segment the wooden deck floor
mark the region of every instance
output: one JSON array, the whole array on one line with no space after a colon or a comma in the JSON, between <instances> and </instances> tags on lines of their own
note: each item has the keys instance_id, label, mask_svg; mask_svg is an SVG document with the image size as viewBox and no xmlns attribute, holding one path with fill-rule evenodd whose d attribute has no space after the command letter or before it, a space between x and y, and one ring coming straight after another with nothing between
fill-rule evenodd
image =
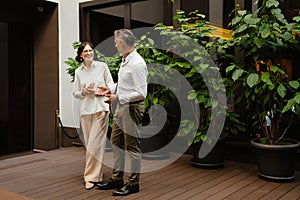
<instances>
[{"instance_id":1,"label":"wooden deck floor","mask_svg":"<svg viewBox=\"0 0 300 200\"><path fill-rule=\"evenodd\" d=\"M60 149L43 153L39 153L1 160L0 161L0 200L8 200L8 197L1 193L7 191L9 195L14 193L24 199L56 200L67 199L75 200L84 199L92 200L101 199L141 199L145 200L152 199L159 199L164 200L168 199L177 200L189 199L193 200L208 199L225 199L229 200L238 199L265 199L269 200L280 199L292 200L296 199L300 199L300 174L298 171L296 181L291 183L276 183L263 180L257 177L255 165L231 161L226 161L224 169L201 169L193 167L190 162L191 156L184 154L175 162L159 170L141 174L140 192L126 197L113 197L111 190L105 191L94 189L88 191L84 189L82 176L83 172L85 151L83 147L67 147L69 148ZM105 166L104 172L105 178L109 178L111 174L111 168ZM143 160L143 162L149 162L150 167L156 164L161 165L158 161L151 161ZM105 159L111 159L111 152L106 152Z\"/></svg>"}]
</instances>

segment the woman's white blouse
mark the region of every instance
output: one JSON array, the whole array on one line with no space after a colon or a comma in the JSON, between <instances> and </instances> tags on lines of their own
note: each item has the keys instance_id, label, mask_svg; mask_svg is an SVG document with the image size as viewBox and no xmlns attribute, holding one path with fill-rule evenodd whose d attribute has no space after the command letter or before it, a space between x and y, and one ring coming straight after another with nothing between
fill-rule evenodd
<instances>
[{"instance_id":1,"label":"woman's white blouse","mask_svg":"<svg viewBox=\"0 0 300 200\"><path fill-rule=\"evenodd\" d=\"M89 114L93 114L100 111L109 111L109 104L103 102L108 98L101 96L96 96L93 94L86 95L82 95L81 89L85 83L87 86L94 82L94 89L96 90L98 86L109 85L114 84L111 74L108 67L106 63L97 61L93 61L91 70L87 69L84 64L83 64L75 70L74 86L73 93L74 97L81 100L80 109L80 115Z\"/></svg>"}]
</instances>

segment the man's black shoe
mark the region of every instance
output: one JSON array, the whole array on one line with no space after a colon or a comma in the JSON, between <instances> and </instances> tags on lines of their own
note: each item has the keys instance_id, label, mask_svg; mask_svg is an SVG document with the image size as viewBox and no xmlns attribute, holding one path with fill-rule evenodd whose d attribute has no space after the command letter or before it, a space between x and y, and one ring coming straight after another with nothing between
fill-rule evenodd
<instances>
[{"instance_id":1,"label":"man's black shoe","mask_svg":"<svg viewBox=\"0 0 300 200\"><path fill-rule=\"evenodd\" d=\"M128 182L125 186L120 189L118 189L114 191L113 192L113 196L125 196L130 194L139 192L139 185L129 185Z\"/></svg>"},{"instance_id":2,"label":"man's black shoe","mask_svg":"<svg viewBox=\"0 0 300 200\"><path fill-rule=\"evenodd\" d=\"M123 187L124 185L124 184L123 180L114 181L111 177L107 182L103 183L100 182L96 184L97 188L97 189L102 190L118 189Z\"/></svg>"}]
</instances>

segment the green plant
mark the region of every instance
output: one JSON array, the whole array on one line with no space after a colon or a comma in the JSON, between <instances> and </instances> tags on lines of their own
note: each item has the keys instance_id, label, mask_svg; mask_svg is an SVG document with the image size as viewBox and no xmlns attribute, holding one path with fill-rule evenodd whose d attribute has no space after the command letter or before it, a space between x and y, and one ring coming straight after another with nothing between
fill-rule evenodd
<instances>
[{"instance_id":1,"label":"green plant","mask_svg":"<svg viewBox=\"0 0 300 200\"><path fill-rule=\"evenodd\" d=\"M214 28L205 19L205 15L201 14L197 10L190 13L186 16L185 12L179 10L174 17L174 19L178 20L180 26L176 33L162 24L157 24L156 29L161 31L161 36L167 36L170 38L167 43L169 47L170 51L176 49L181 49L180 55L172 56L167 58L167 62L168 66L182 74L191 85L193 89L188 92L188 99L195 102L195 105L200 109L200 116L199 121L187 120L182 120L181 122L179 136L187 136L192 132L196 131L195 135L189 143L196 143L200 141L205 141L210 144L214 140L226 137L227 133L235 133L241 130L245 130L244 123L238 120L238 114L229 112L225 113L221 112L216 115L227 115L227 122L225 125L226 133L224 132L221 136L215 135L211 137L207 137L207 132L210 125L215 126L215 120L212 114L212 109L224 106L217 98L212 98L209 88L213 87L215 92L225 92L224 88L220 87L221 83L228 83L227 78L223 79L214 75L221 74L225 69L226 64L233 56L227 53L230 47L229 42L213 35ZM191 38L203 47L203 49L190 47L191 43L189 40L184 40L183 34ZM196 108L190 111L192 115L197 115ZM209 79L204 79L201 74L208 74ZM186 58L189 58L195 62L191 64ZM183 33L178 36L178 32ZM195 116L197 119L199 116Z\"/></svg>"},{"instance_id":2,"label":"green plant","mask_svg":"<svg viewBox=\"0 0 300 200\"><path fill-rule=\"evenodd\" d=\"M70 75L72 79L71 78L71 82L74 82L75 72L75 70L82 64L78 62L72 57L68 57L66 61L64 63L68 65L69 66L66 70L69 75ZM78 49L81 43L82 42L78 42L76 41L72 43L73 49Z\"/></svg>"},{"instance_id":3,"label":"green plant","mask_svg":"<svg viewBox=\"0 0 300 200\"><path fill-rule=\"evenodd\" d=\"M281 65L281 59L288 59L288 55L297 50L297 45L300 41L295 39L294 29L299 26L299 17L297 22L288 22L282 13L277 0L262 0L255 3L261 3L261 6L253 14L243 10L236 10L237 16L231 21L230 25L234 34L232 45L242 51L244 56L236 59L226 70L227 73L231 78L234 83L233 87L238 97L236 103L244 103L246 109L256 111L251 113L251 119L254 121L253 126L253 130L265 135L260 139L264 143L277 144L284 137L292 123L295 114L300 114L299 104L300 102L299 79L293 79L286 74Z\"/></svg>"},{"instance_id":4,"label":"green plant","mask_svg":"<svg viewBox=\"0 0 300 200\"><path fill-rule=\"evenodd\" d=\"M136 47L138 52L145 60L148 66L148 71L149 75L148 79L152 81L148 86L148 92L147 97L144 102L147 111L151 106L158 104L162 106L165 106L171 102L175 98L173 92L167 87L158 84L154 84L158 79L166 81L170 78L171 74L166 72L169 70L168 65L172 59L170 55L163 51L155 48L155 42L148 36L148 32L144 35L142 35L140 39L136 42ZM164 73L161 72L161 69L156 68L155 65L159 65L163 67Z\"/></svg>"}]
</instances>

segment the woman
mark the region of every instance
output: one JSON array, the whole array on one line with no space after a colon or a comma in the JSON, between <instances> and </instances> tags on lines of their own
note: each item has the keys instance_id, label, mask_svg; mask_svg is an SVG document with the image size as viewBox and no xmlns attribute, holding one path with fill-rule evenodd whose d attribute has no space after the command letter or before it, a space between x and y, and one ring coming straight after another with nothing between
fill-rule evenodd
<instances>
[{"instance_id":1,"label":"woman","mask_svg":"<svg viewBox=\"0 0 300 200\"><path fill-rule=\"evenodd\" d=\"M85 187L88 190L93 188L97 182L101 182L103 177L103 167L102 165L103 155L105 151L107 128L108 130L109 110L109 105L105 103L106 97L96 96L94 95L97 86L114 84L113 80L107 65L105 63L94 60L94 54L93 45L89 42L83 42L77 51L76 61L83 63L82 65L76 69L75 74L73 94L75 98L81 99L80 108L80 119L86 150L86 159L84 175Z\"/></svg>"}]
</instances>

